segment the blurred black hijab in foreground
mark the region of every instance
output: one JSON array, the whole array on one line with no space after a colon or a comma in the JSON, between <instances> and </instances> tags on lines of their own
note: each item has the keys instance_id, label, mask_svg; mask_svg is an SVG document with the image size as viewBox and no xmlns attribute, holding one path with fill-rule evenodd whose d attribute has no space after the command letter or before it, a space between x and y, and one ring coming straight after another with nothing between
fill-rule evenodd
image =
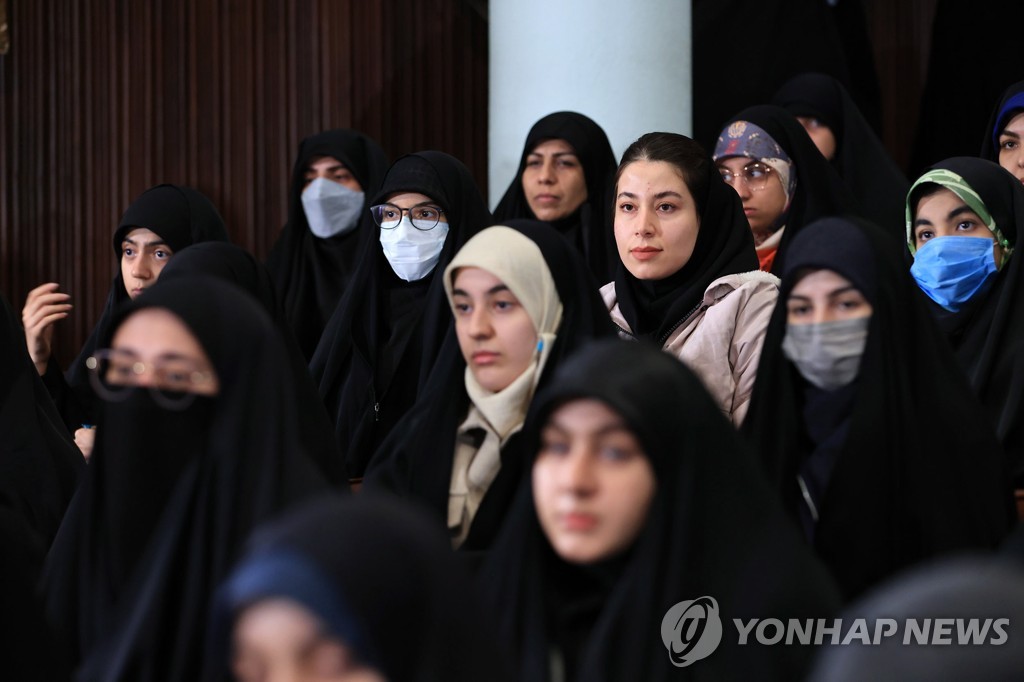
<instances>
[{"instance_id":1,"label":"blurred black hijab in foreground","mask_svg":"<svg viewBox=\"0 0 1024 682\"><path fill-rule=\"evenodd\" d=\"M270 319L255 300L234 286L205 276L168 281L139 297L117 314L101 344L118 346L110 353L135 353L137 359L125 366L150 372L147 383L97 384L105 393L93 462L50 553L45 584L50 621L63 631L82 679L195 680L204 656L201 637L214 587L225 575L252 526L326 485L305 453L300 436L293 383L284 347ZM168 335L125 342L127 330L150 329L157 318L176 323L187 341L166 349ZM179 367L189 335L210 369ZM101 362L96 379L121 381L127 374L115 360ZM144 354L155 349L161 353L151 359Z\"/></svg>"},{"instance_id":2,"label":"blurred black hijab in foreground","mask_svg":"<svg viewBox=\"0 0 1024 682\"><path fill-rule=\"evenodd\" d=\"M593 344L563 364L549 388L537 397L523 433L533 472L533 486L525 488L480 573L479 582L490 611L497 618L501 636L513 649L519 663L518 680L548 680L553 659L562 662L566 680L798 679L806 667L813 649L796 647L738 646L731 625L733 618L830 617L838 607L838 596L824 569L809 552L768 489L752 455L694 375L682 363L651 345L614 340ZM606 484L621 476L624 467L644 458L653 474L654 490L634 537L617 537L623 550L570 556L541 516L546 474L538 473L541 462L575 458L584 456L607 469ZM671 635L663 640L663 620L674 604L706 596L715 599L723 626L722 642L715 653L682 669L670 662ZM610 421L593 424L593 435L623 429L638 441L639 449L626 452L595 435L591 446L586 435L568 444L560 442L561 413L583 401L597 402L615 415ZM608 538L619 514L586 500L613 502L589 477L565 490L562 499L576 499L577 509L587 508L596 535ZM632 486L624 497L627 509L640 505Z\"/></svg>"}]
</instances>

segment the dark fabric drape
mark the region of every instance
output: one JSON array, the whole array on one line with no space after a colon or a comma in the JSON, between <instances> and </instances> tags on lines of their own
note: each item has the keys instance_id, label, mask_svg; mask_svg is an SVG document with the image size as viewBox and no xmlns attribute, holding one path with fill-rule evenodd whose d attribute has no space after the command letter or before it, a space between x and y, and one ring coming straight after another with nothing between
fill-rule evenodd
<instances>
[{"instance_id":1,"label":"dark fabric drape","mask_svg":"<svg viewBox=\"0 0 1024 682\"><path fill-rule=\"evenodd\" d=\"M305 182L305 171L313 157L329 156L341 161L358 181L367 201L376 194L388 166L386 155L376 142L359 132L339 129L321 132L306 138L300 143L289 186L288 221L268 257L267 265L300 348L307 359L312 356L324 327L333 312L358 264L358 258L365 242L375 235L375 226L365 203L357 228L348 233L325 239L316 237L310 230L301 200Z\"/></svg>"},{"instance_id":2,"label":"dark fabric drape","mask_svg":"<svg viewBox=\"0 0 1024 682\"><path fill-rule=\"evenodd\" d=\"M575 213L551 224L582 252L595 278L602 284L610 280L614 274L617 257L611 223L612 197L616 160L606 134L598 124L586 116L575 112L555 112L537 121L528 133L517 172L502 198L494 210L494 217L499 222L511 219L536 219L529 205L523 189L522 178L528 155L543 141L554 139L564 140L572 146L583 169L587 190L587 198Z\"/></svg>"},{"instance_id":3,"label":"dark fabric drape","mask_svg":"<svg viewBox=\"0 0 1024 682\"><path fill-rule=\"evenodd\" d=\"M975 154L991 104L1008 84L1021 79L1022 71L1017 46L1013 40L992 39L987 41L983 51L961 51L954 47L963 35L990 35L993 29L992 18L996 17L1000 26L1020 25L1024 20L1024 5L993 0L937 0L931 28L931 49L928 57L927 74L916 118L915 136L907 169L909 177L915 177L939 160L955 156L967 156ZM971 95L956 106L950 106L950 93L957 91L969 82Z\"/></svg>"},{"instance_id":4,"label":"dark fabric drape","mask_svg":"<svg viewBox=\"0 0 1024 682\"><path fill-rule=\"evenodd\" d=\"M806 472L815 449L831 450L831 469L818 506L813 546L833 572L846 597L851 598L903 568L944 553L970 548L994 548L1008 529L1010 516L1009 497L1002 470L1002 455L989 417L977 402L903 261L881 229L852 218L828 218L810 225L793 241L783 278L780 300L769 325L749 412L741 430L759 451L766 473L794 519L799 518L802 498L796 475ZM873 307L852 405L844 415L817 418L814 424L808 423L808 401L822 401L821 395L805 396L806 383L781 350L787 326L787 299L804 268L829 269L852 281ZM846 431L837 444L819 431L829 423ZM818 414L837 411L826 406Z\"/></svg>"},{"instance_id":5,"label":"dark fabric drape","mask_svg":"<svg viewBox=\"0 0 1024 682\"><path fill-rule=\"evenodd\" d=\"M556 640L566 660L579 662L570 680L799 679L814 651L803 647L738 646L731 627L732 618L777 617L829 617L838 607L838 596L825 571L803 545L761 476L756 461L695 376L678 361L651 345L614 340L592 345L562 366L548 389L535 400L524 433L524 449L531 467L547 417L562 404L578 399L596 399L618 414L637 438L654 471L656 488L647 518L630 550L590 566L569 565L554 553L539 525L530 487L525 487L502 535L483 566L478 581L504 641L512 646L518 661L518 680L549 680L549 653ZM675 668L661 639L662 620L672 604L706 595L715 598L723 624L723 638L716 652L686 668Z\"/></svg>"},{"instance_id":6,"label":"dark fabric drape","mask_svg":"<svg viewBox=\"0 0 1024 682\"><path fill-rule=\"evenodd\" d=\"M770 101L773 92L794 75L811 70L833 76L847 87L865 112L878 108L878 82L869 55L859 45L865 32L863 8L843 7L852 4L859 5L859 0L839 0L838 6L817 0L775 0L754 4L741 0L695 0L692 10L694 137L710 150L726 116L743 108ZM724 43L738 36L756 35L776 46L785 45L786 49L756 48L752 54L745 50L729 50Z\"/></svg>"},{"instance_id":7,"label":"dark fabric drape","mask_svg":"<svg viewBox=\"0 0 1024 682\"><path fill-rule=\"evenodd\" d=\"M203 637L214 588L226 575L251 528L299 499L326 489L327 485L305 453L300 436L293 384L284 347L271 321L256 301L235 286L208 277L196 276L167 282L151 289L117 313L102 343L106 343L125 317L144 308L162 308L176 315L194 335L210 359L220 383L219 395L198 397L185 411L169 411L156 404L148 389L134 388L124 401L103 403L95 448L87 478L71 506L48 559L45 583L49 621L64 633L81 679L196 680L205 655Z\"/></svg>"}]
</instances>

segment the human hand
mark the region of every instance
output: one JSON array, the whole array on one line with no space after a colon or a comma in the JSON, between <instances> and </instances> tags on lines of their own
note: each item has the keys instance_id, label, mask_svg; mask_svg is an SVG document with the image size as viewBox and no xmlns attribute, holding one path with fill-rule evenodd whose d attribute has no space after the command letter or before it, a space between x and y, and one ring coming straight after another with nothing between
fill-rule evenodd
<instances>
[{"instance_id":1,"label":"human hand","mask_svg":"<svg viewBox=\"0 0 1024 682\"><path fill-rule=\"evenodd\" d=\"M74 437L75 443L79 448L83 455L86 461L89 461L93 448L95 437L95 427L89 426L84 426L75 431Z\"/></svg>"},{"instance_id":2,"label":"human hand","mask_svg":"<svg viewBox=\"0 0 1024 682\"><path fill-rule=\"evenodd\" d=\"M31 358L39 374L44 375L51 353L54 323L67 317L72 306L69 302L70 295L58 291L59 284L51 282L36 287L28 294L22 313L22 320L25 331L27 347Z\"/></svg>"}]
</instances>

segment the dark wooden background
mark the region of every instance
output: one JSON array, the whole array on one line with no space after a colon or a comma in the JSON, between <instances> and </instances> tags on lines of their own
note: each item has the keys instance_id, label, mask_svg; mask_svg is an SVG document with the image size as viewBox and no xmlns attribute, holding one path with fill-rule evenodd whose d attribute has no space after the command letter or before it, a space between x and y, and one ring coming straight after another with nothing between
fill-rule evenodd
<instances>
[{"instance_id":1,"label":"dark wooden background","mask_svg":"<svg viewBox=\"0 0 1024 682\"><path fill-rule=\"evenodd\" d=\"M486 193L488 44L486 19L475 2L456 0L7 0L12 49L0 61L0 289L19 313L28 290L40 283L57 280L73 297L74 315L57 326L56 356L65 364L73 357L100 313L116 265L110 238L126 205L147 187L165 181L195 186L213 200L226 219L233 241L264 258L286 217L286 187L297 144L306 135L331 127L357 128L379 141L391 157L422 149L443 149L466 162Z\"/></svg>"},{"instance_id":2,"label":"dark wooden background","mask_svg":"<svg viewBox=\"0 0 1024 682\"><path fill-rule=\"evenodd\" d=\"M297 143L306 135L331 127L354 127L379 140L391 157L422 149L442 149L462 159L474 173L486 197L488 73L487 0L0 0L7 4L11 47L0 63L0 290L19 312L29 289L45 281L59 281L77 306L71 318L58 325L56 353L62 364L74 356L99 313L116 266L110 239L122 211L145 188L166 180L198 187L222 210L234 241L264 258L286 217L286 186ZM898 163L907 164L927 68L931 23L938 0L864 0L881 90L884 140Z\"/></svg>"}]
</instances>

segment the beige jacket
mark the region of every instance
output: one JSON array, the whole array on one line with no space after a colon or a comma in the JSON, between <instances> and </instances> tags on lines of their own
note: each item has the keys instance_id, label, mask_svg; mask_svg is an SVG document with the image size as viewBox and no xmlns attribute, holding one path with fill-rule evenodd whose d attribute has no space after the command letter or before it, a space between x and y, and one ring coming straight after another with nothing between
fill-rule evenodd
<instances>
[{"instance_id":1,"label":"beige jacket","mask_svg":"<svg viewBox=\"0 0 1024 682\"><path fill-rule=\"evenodd\" d=\"M754 271L724 276L713 281L706 290L701 305L673 331L663 345L665 350L677 356L701 379L724 414L738 427L746 414L755 379L766 329L778 297L780 279L769 273ZM601 294L613 320L620 328L620 337L634 338L617 302L615 283L611 282L601 288Z\"/></svg>"}]
</instances>

